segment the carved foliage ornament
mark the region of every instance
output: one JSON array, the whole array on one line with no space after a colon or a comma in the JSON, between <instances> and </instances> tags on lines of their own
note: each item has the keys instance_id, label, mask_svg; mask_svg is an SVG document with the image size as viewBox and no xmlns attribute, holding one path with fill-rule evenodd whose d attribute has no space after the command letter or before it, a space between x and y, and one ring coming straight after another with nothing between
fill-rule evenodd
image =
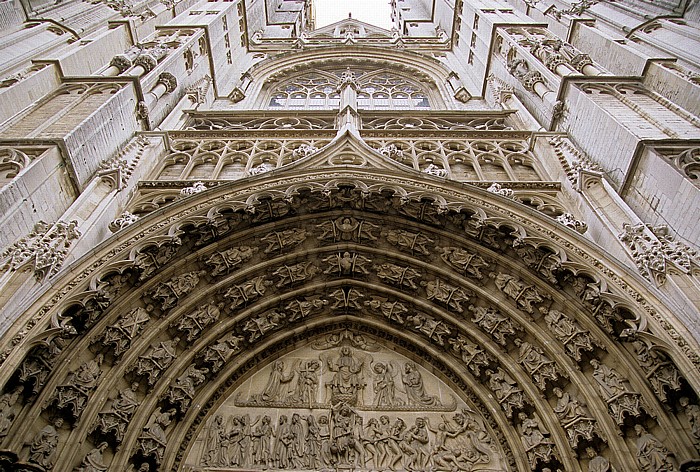
<instances>
[{"instance_id":1,"label":"carved foliage ornament","mask_svg":"<svg viewBox=\"0 0 700 472\"><path fill-rule=\"evenodd\" d=\"M39 221L31 232L8 248L0 256L0 260L3 264L0 269L4 271L15 271L26 264L30 265L37 281L42 281L46 278L56 274L62 265L73 241L79 238L81 234L77 229L78 223L74 220L68 223L59 221L52 225Z\"/></svg>"},{"instance_id":2,"label":"carved foliage ornament","mask_svg":"<svg viewBox=\"0 0 700 472\"><path fill-rule=\"evenodd\" d=\"M628 247L635 262L641 274L661 286L665 283L668 271L668 264L684 273L688 273L692 265L700 265L695 251L681 242L675 240L669 233L667 227L662 225L654 227L640 223L635 225L624 223L623 232L619 236L620 240Z\"/></svg>"}]
</instances>

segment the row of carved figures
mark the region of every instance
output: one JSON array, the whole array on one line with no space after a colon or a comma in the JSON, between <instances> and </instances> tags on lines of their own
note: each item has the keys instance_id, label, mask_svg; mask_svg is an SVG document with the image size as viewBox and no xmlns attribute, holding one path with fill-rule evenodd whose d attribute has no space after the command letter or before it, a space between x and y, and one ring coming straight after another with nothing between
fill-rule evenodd
<instances>
[{"instance_id":1,"label":"row of carved figures","mask_svg":"<svg viewBox=\"0 0 700 472\"><path fill-rule=\"evenodd\" d=\"M429 417L418 417L412 420L384 415L366 418L346 404L340 403L327 412L304 415L295 412L290 416L280 415L276 425L268 414L251 421L247 414L230 416L226 421L222 415L215 415L207 431L201 463L205 466L239 468L313 469L343 467L378 470L389 468L393 470L477 470L488 464L497 467L489 470L505 470L482 420L466 410L456 413L450 421L444 416L433 426Z\"/></svg>"}]
</instances>

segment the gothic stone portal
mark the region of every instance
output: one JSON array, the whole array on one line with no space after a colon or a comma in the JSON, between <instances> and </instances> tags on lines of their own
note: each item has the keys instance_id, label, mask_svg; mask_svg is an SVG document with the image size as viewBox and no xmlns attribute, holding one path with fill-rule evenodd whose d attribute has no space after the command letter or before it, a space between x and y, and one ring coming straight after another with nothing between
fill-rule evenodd
<instances>
[{"instance_id":1,"label":"gothic stone portal","mask_svg":"<svg viewBox=\"0 0 700 472\"><path fill-rule=\"evenodd\" d=\"M326 469L440 471L466 470L475 471L506 471L504 456L483 418L444 383L416 363L379 345L368 342L360 346L339 339L335 342L321 341L293 352L268 364L240 386L207 421L185 463L206 470L280 469L285 470L322 470Z\"/></svg>"}]
</instances>

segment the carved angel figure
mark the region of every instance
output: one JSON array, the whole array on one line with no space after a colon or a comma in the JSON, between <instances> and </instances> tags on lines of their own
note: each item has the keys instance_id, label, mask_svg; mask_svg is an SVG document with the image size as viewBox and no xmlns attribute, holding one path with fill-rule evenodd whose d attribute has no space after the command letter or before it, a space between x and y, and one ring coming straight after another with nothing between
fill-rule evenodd
<instances>
[{"instance_id":1,"label":"carved angel figure","mask_svg":"<svg viewBox=\"0 0 700 472\"><path fill-rule=\"evenodd\" d=\"M398 366L388 362L378 362L373 365L371 370L374 377L374 406L378 407L402 405L403 401L396 396L395 378L398 372Z\"/></svg>"}]
</instances>

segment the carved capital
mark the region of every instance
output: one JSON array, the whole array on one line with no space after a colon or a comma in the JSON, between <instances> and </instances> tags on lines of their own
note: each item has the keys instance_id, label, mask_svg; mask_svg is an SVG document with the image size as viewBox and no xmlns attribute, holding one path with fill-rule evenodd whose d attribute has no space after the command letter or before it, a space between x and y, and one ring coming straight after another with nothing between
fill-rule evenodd
<instances>
[{"instance_id":1,"label":"carved capital","mask_svg":"<svg viewBox=\"0 0 700 472\"><path fill-rule=\"evenodd\" d=\"M134 60L134 65L142 67L145 71L147 73L154 69L157 64L157 60L154 56L149 53L143 53Z\"/></svg>"},{"instance_id":2,"label":"carved capital","mask_svg":"<svg viewBox=\"0 0 700 472\"><path fill-rule=\"evenodd\" d=\"M163 72L159 75L157 83L164 85L166 89L166 93L171 93L176 89L178 84L177 79L172 73L168 72Z\"/></svg>"},{"instance_id":3,"label":"carved capital","mask_svg":"<svg viewBox=\"0 0 700 472\"><path fill-rule=\"evenodd\" d=\"M132 62L127 56L123 54L119 54L114 56L110 62L109 66L115 67L119 70L119 74L122 74L132 66Z\"/></svg>"}]
</instances>

